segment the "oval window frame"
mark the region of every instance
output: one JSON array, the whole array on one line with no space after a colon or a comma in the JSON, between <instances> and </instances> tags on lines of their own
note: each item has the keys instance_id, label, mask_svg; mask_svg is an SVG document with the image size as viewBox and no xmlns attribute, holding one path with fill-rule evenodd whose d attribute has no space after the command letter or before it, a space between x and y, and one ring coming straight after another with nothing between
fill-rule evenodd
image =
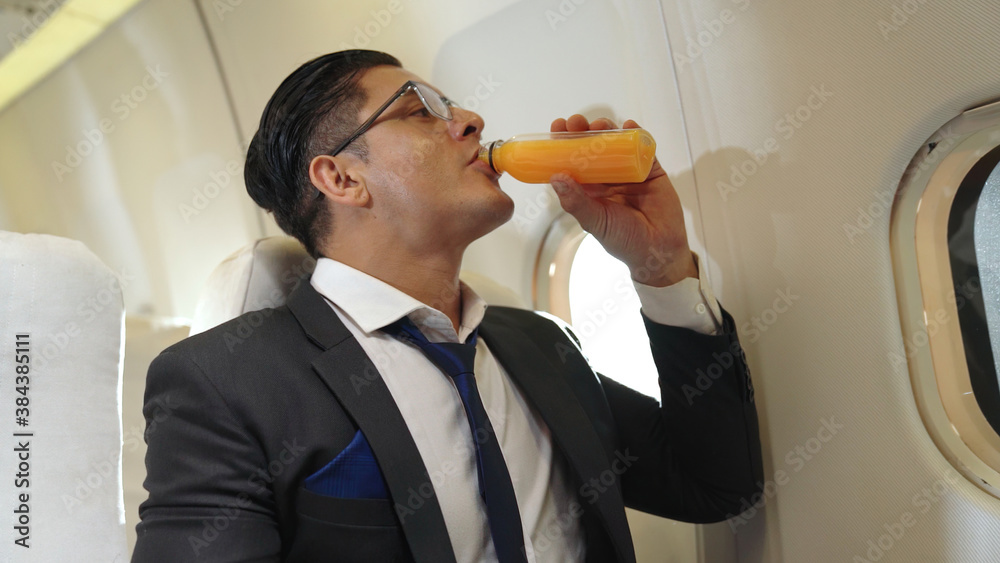
<instances>
[{"instance_id":1,"label":"oval window frame","mask_svg":"<svg viewBox=\"0 0 1000 563\"><path fill-rule=\"evenodd\" d=\"M1000 143L1000 102L993 102L964 112L944 125L922 146L905 171L896 194L890 221L890 244L905 357L919 414L934 443L953 466L986 492L1000 499L1000 437L987 420L974 395L964 349L953 280L948 240L948 220L958 188L976 164Z\"/></svg>"}]
</instances>

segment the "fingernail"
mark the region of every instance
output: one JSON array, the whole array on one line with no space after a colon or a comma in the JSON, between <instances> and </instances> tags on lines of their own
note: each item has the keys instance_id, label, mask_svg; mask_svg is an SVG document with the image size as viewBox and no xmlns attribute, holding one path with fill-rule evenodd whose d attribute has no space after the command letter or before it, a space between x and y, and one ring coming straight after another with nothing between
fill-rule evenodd
<instances>
[{"instance_id":1,"label":"fingernail","mask_svg":"<svg viewBox=\"0 0 1000 563\"><path fill-rule=\"evenodd\" d=\"M568 185L562 181L552 181L551 184L554 190L560 195L567 193L568 189Z\"/></svg>"}]
</instances>

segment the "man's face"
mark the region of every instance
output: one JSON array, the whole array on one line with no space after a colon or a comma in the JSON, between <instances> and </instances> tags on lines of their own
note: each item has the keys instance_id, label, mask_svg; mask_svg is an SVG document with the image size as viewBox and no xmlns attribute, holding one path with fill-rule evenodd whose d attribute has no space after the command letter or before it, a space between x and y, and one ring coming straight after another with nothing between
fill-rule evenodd
<instances>
[{"instance_id":1,"label":"man's face","mask_svg":"<svg viewBox=\"0 0 1000 563\"><path fill-rule=\"evenodd\" d=\"M400 240L426 244L434 243L466 245L507 221L513 213L513 203L510 197L499 189L498 176L476 158L480 144L483 121L479 114L456 107L452 107L453 119L446 122L429 114L415 93L410 91L390 105L363 136L368 148L368 161L360 166L371 195L371 210ZM358 115L359 122L366 120L409 79L427 83L405 69L389 66L380 66L368 70L359 81L368 98Z\"/></svg>"}]
</instances>

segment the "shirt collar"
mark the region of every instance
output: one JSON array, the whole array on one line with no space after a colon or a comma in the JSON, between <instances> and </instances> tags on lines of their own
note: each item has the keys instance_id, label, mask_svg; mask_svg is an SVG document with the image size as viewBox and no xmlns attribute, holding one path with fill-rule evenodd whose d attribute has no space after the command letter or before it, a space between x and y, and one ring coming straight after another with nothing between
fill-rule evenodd
<instances>
[{"instance_id":1,"label":"shirt collar","mask_svg":"<svg viewBox=\"0 0 1000 563\"><path fill-rule=\"evenodd\" d=\"M375 277L335 260L327 258L319 258L310 281L315 289L343 312L363 332L367 335L407 315L430 341L465 341L469 334L482 322L487 306L486 302L468 286L460 281L462 311L459 330L457 335L445 313L423 303Z\"/></svg>"}]
</instances>

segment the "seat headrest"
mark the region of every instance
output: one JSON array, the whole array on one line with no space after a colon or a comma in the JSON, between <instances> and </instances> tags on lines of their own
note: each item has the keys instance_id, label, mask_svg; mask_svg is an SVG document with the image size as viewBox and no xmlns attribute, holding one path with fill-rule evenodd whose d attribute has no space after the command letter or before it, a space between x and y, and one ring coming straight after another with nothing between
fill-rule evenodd
<instances>
[{"instance_id":1,"label":"seat headrest","mask_svg":"<svg viewBox=\"0 0 1000 563\"><path fill-rule=\"evenodd\" d=\"M121 475L121 372L123 367L124 305L119 278L80 242L47 235L0 232L0 368L5 386L2 403L6 415L0 419L0 474L6 476L0 484L0 497L7 499L8 527L0 551L0 561L21 560L29 551L13 542L26 534L32 561L125 561L127 554Z\"/></svg>"},{"instance_id":2,"label":"seat headrest","mask_svg":"<svg viewBox=\"0 0 1000 563\"><path fill-rule=\"evenodd\" d=\"M291 291L312 273L316 262L299 242L292 238L279 236L260 239L240 249L225 259L210 275L197 303L190 334L197 334L248 312L283 305Z\"/></svg>"}]
</instances>

